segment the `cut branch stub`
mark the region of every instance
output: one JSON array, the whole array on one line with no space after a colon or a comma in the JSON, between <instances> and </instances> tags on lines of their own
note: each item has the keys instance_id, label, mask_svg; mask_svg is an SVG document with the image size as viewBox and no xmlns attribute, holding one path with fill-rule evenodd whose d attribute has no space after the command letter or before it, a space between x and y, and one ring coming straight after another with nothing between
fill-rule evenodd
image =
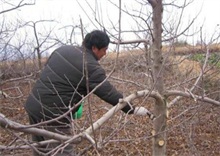
<instances>
[{"instance_id":1,"label":"cut branch stub","mask_svg":"<svg viewBox=\"0 0 220 156\"><path fill-rule=\"evenodd\" d=\"M159 139L158 144L160 147L164 146L165 142L164 140L160 140Z\"/></svg>"}]
</instances>

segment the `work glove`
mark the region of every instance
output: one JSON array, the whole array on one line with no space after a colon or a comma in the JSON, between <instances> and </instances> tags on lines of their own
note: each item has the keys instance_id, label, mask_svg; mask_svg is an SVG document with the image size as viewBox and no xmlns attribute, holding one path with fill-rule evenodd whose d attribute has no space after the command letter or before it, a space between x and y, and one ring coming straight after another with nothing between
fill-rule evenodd
<instances>
[{"instance_id":1,"label":"work glove","mask_svg":"<svg viewBox=\"0 0 220 156\"><path fill-rule=\"evenodd\" d=\"M155 116L149 111L145 108L143 107L135 107L134 112L135 115L143 116L147 116L145 115L149 116L150 119L154 120L155 118Z\"/></svg>"}]
</instances>

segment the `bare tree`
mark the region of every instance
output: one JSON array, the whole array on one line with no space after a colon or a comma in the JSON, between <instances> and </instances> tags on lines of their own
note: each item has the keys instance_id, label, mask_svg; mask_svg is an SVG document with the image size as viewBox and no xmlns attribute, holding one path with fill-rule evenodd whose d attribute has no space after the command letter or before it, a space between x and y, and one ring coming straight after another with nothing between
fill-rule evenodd
<instances>
[{"instance_id":1,"label":"bare tree","mask_svg":"<svg viewBox=\"0 0 220 156\"><path fill-rule=\"evenodd\" d=\"M36 51L38 63L39 70L40 69L42 68L42 56L43 52L47 51L48 50L58 44L58 42L56 41L52 41L55 42L50 45L48 42L48 40L50 40L51 36L50 38L52 31L53 33L53 29L48 32L45 36L42 35L46 33L44 32L42 32L42 26L39 31L37 28L37 24L48 22L55 22L52 20L41 20L39 21L33 22L33 21L25 23L27 24L24 24L33 28L33 32L36 44L37 45L33 45L34 47L34 54ZM43 48L44 45L44 50Z\"/></svg>"},{"instance_id":2,"label":"bare tree","mask_svg":"<svg viewBox=\"0 0 220 156\"><path fill-rule=\"evenodd\" d=\"M0 38L1 42L0 47L0 58L1 62L0 69L0 84L2 84L2 78L5 74L5 72L3 68L7 66L8 65L4 64L8 59L13 59L15 54L15 53L11 51L10 54L7 48L16 31L19 27L18 24L15 24L11 22L7 21L7 19L4 15L8 13L26 6L33 5L35 4L35 1L31 1L27 2L23 0L17 1L14 3L15 2L1 0L1 5L4 4L7 6L6 8L2 7L2 9L0 12L1 19L0 26ZM1 91L1 93L5 93L3 92ZM11 57L13 58L10 58Z\"/></svg>"},{"instance_id":3,"label":"bare tree","mask_svg":"<svg viewBox=\"0 0 220 156\"><path fill-rule=\"evenodd\" d=\"M192 78L186 77L189 81L188 84L193 84L190 89L187 89L187 91L176 90L174 91L164 88L164 72L166 68L166 63L170 55L174 49L170 49L167 54L162 54L162 43L170 40L171 48L180 36L187 35L186 31L187 32L193 24L197 17L194 17L184 29L180 29L181 25L181 21L184 11L187 6L194 1L185 1L184 0L182 4L178 3L174 3L177 1L166 2L161 0L158 1L154 0L150 0L146 1L138 1L142 6L146 6L150 4L153 12L148 15L153 19L147 18L142 10L135 10L138 14L133 14L126 10L122 10L128 14L135 18L146 22L146 27L145 31L149 30L151 38L150 40L143 40L121 41L121 38L119 37L117 42L112 43L122 44L137 43L143 42L146 44L150 44L150 52L146 49L147 56L152 63L148 61L148 65L150 63L152 71L152 79L153 81L151 89L157 91L163 97L164 101L159 101L155 100L155 108L154 112L157 117L154 121L154 129L152 133L154 137L153 138L153 155L166 155L167 151L166 149L167 141L167 119L169 118L168 113L171 106L178 101L183 97L193 97L196 101L199 100L219 106L219 101L215 100L208 97L204 97L204 94L198 95L191 93L197 88L202 88L205 90L200 84L205 73L209 72L211 68L207 68L207 62L210 51L210 48L205 48L206 58L200 73L196 79L195 83ZM166 6L171 6L179 9L181 13L180 14L175 26L173 27L169 27L163 23L162 18L163 13ZM169 104L167 100L173 96L177 96ZM118 30L119 34L125 32L119 26ZM143 31L139 30L134 30L133 32L143 33ZM120 9L121 9L120 5L115 4L111 2L113 4ZM183 58L178 64L186 59ZM213 44L214 40L211 39ZM199 49L202 51L204 49ZM217 34L217 38L219 38ZM211 45L211 43L208 44Z\"/></svg>"}]
</instances>

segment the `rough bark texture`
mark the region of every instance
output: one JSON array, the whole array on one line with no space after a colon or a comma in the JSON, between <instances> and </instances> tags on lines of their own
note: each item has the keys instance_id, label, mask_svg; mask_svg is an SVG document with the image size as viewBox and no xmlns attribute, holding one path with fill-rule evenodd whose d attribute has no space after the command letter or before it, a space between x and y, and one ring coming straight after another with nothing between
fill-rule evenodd
<instances>
[{"instance_id":1,"label":"rough bark texture","mask_svg":"<svg viewBox=\"0 0 220 156\"><path fill-rule=\"evenodd\" d=\"M154 86L154 90L158 91L162 96L164 91L163 82L163 68L162 63L163 61L162 56L161 45L162 38L161 40L162 32L162 13L163 11L162 0L158 0L153 2L151 0L151 4L153 9L153 37L152 54L151 54L153 61L153 74ZM166 133L164 132L166 128L166 104L165 102L155 101L155 113L158 117L154 122L154 131L155 135L153 139L153 155L156 156L162 156L166 155Z\"/></svg>"}]
</instances>

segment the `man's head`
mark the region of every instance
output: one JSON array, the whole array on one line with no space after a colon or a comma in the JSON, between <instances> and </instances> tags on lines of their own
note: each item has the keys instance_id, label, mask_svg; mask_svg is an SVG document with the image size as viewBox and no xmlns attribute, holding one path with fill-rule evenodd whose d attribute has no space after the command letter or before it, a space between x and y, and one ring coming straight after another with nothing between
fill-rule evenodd
<instances>
[{"instance_id":1,"label":"man's head","mask_svg":"<svg viewBox=\"0 0 220 156\"><path fill-rule=\"evenodd\" d=\"M86 35L84 40L83 42L83 46L84 46L88 49L89 49L94 52L94 54L98 57L96 58L101 59L106 53L106 51L108 47L110 40L108 36L105 32L97 30L95 30L91 32Z\"/></svg>"}]
</instances>

